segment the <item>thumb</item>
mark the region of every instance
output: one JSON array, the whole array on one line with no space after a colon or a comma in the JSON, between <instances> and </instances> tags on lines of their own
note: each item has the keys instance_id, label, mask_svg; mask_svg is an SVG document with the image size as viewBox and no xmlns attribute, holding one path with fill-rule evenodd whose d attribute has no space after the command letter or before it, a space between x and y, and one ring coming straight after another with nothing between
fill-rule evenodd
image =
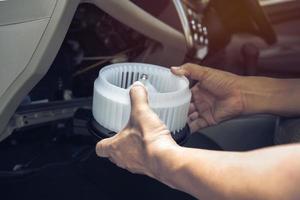
<instances>
[{"instance_id":1,"label":"thumb","mask_svg":"<svg viewBox=\"0 0 300 200\"><path fill-rule=\"evenodd\" d=\"M206 76L214 71L215 70L207 67L204 67L199 65L188 63L178 67L171 67L171 70L173 74L180 76L185 76L194 80L200 81L201 82Z\"/></svg>"},{"instance_id":2,"label":"thumb","mask_svg":"<svg viewBox=\"0 0 300 200\"><path fill-rule=\"evenodd\" d=\"M198 85L197 83L197 87L198 87L212 93L212 94L217 95L223 95L227 92L223 90L225 86L226 88L229 84L233 84L236 79L237 75L227 72L207 67L205 67L194 64L186 63L188 64L185 64L180 67L173 67L171 68L172 72L176 75L182 75L186 76L191 79L199 81Z\"/></svg>"},{"instance_id":3,"label":"thumb","mask_svg":"<svg viewBox=\"0 0 300 200\"><path fill-rule=\"evenodd\" d=\"M132 86L130 90L130 94L131 104L131 108L133 111L144 110L149 108L148 101L148 95L146 89L142 83L137 81Z\"/></svg>"},{"instance_id":4,"label":"thumb","mask_svg":"<svg viewBox=\"0 0 300 200\"><path fill-rule=\"evenodd\" d=\"M153 130L155 130L163 124L156 113L149 107L147 91L143 84L139 82L135 82L137 83L134 83L130 91L131 107L131 114L129 122L129 126L132 126L138 128L144 133L153 133Z\"/></svg>"}]
</instances>

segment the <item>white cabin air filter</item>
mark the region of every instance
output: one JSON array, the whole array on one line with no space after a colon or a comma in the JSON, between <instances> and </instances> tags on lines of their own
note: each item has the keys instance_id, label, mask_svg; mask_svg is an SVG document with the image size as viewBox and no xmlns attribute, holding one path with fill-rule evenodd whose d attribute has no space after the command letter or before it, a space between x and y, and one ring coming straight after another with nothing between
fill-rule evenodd
<instances>
[{"instance_id":1,"label":"white cabin air filter","mask_svg":"<svg viewBox=\"0 0 300 200\"><path fill-rule=\"evenodd\" d=\"M159 117L166 125L171 132L175 133L183 129L186 125L189 106L191 98L191 93L189 89L189 81L184 77L179 77L172 74L169 69L151 64L131 63L121 63L119 64L113 64L102 68L94 84L93 108L92 109L94 118L100 125L109 130L114 132L118 132L124 128L128 122L131 109L129 91L131 86L135 81L139 81L143 83L147 89L148 95L149 105Z\"/></svg>"}]
</instances>

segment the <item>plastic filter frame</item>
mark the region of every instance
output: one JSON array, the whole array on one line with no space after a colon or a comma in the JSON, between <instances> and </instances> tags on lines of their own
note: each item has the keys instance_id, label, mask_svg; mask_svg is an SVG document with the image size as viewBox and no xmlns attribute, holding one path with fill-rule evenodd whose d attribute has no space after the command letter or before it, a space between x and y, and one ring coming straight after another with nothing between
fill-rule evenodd
<instances>
[{"instance_id":1,"label":"plastic filter frame","mask_svg":"<svg viewBox=\"0 0 300 200\"><path fill-rule=\"evenodd\" d=\"M166 125L171 132L179 131L186 126L188 111L191 98L191 93L189 89L189 81L184 77L179 77L172 74L169 69L160 66L140 63L120 63L107 66L100 70L98 78L95 80L94 85L93 108L92 108L94 119L103 127L114 132L118 132L124 128L128 122L131 109L129 91L132 84L137 81L141 81L145 86L147 88L148 94L149 105L159 117Z\"/></svg>"}]
</instances>

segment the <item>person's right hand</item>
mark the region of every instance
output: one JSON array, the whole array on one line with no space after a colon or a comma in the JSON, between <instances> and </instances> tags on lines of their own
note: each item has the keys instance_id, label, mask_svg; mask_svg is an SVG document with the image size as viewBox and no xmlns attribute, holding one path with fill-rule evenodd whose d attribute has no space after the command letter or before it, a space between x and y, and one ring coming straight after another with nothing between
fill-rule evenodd
<instances>
[{"instance_id":1,"label":"person's right hand","mask_svg":"<svg viewBox=\"0 0 300 200\"><path fill-rule=\"evenodd\" d=\"M245 106L244 99L240 87L240 83L241 77L237 75L231 73L218 70L189 63L179 67L172 67L171 70L175 75L183 75L193 80L198 81L192 89L192 100L189 111L189 119L188 123L190 127L192 133L198 131L199 129L218 124L220 122L242 114L244 112Z\"/></svg>"}]
</instances>

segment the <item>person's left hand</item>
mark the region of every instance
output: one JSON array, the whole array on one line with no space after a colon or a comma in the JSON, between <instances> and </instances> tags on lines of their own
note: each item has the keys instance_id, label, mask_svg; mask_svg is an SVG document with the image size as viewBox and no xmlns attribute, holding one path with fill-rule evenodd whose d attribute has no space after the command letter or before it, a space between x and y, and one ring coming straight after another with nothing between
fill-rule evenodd
<instances>
[{"instance_id":1,"label":"person's left hand","mask_svg":"<svg viewBox=\"0 0 300 200\"><path fill-rule=\"evenodd\" d=\"M158 162L160 155L166 156L170 149L178 148L179 147L172 138L168 129L159 118L151 109L148 104L148 99L146 90L142 84L134 84L130 91L131 105L131 115L127 126L117 134L111 138L105 139L99 142L96 147L96 154L101 157L106 157L118 166L128 170L133 173L144 174L154 178L159 176Z\"/></svg>"}]
</instances>

